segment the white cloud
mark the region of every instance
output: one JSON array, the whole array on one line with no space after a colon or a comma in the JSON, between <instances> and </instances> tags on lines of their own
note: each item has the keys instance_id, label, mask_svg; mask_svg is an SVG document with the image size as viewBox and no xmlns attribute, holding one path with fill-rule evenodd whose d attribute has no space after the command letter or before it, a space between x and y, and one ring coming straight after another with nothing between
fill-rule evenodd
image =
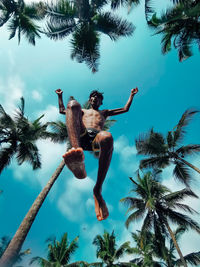
<instances>
[{"instance_id":1,"label":"white cloud","mask_svg":"<svg viewBox=\"0 0 200 267\"><path fill-rule=\"evenodd\" d=\"M86 210L90 210L93 208L94 213L94 207L93 207L92 206L92 200L91 198L87 199L89 195L93 194L94 181L91 178L87 177L85 179L79 180L74 177L72 178L67 180L65 186L66 190L65 191L58 200L58 206L61 211L69 220L74 221L79 221L84 219L86 214L92 214Z\"/></svg>"},{"instance_id":2,"label":"white cloud","mask_svg":"<svg viewBox=\"0 0 200 267\"><path fill-rule=\"evenodd\" d=\"M41 92L40 94L37 90L33 90L32 93L32 98L37 101L41 101L42 99L42 97Z\"/></svg>"},{"instance_id":3,"label":"white cloud","mask_svg":"<svg viewBox=\"0 0 200 267\"><path fill-rule=\"evenodd\" d=\"M41 120L43 123L51 121L56 121L59 117L60 116L59 111L57 107L53 105L48 105L46 109L42 110L41 109L38 113L37 111L37 116L40 116L44 114L44 116Z\"/></svg>"},{"instance_id":4,"label":"white cloud","mask_svg":"<svg viewBox=\"0 0 200 267\"><path fill-rule=\"evenodd\" d=\"M19 102L20 97L23 96L24 88L24 83L20 78L19 76L15 75L14 76L10 76L7 80L5 80L0 77L0 93L1 103L7 113L12 114L16 109L17 105Z\"/></svg>"},{"instance_id":5,"label":"white cloud","mask_svg":"<svg viewBox=\"0 0 200 267\"><path fill-rule=\"evenodd\" d=\"M128 139L123 135L122 135L115 141L114 146L115 150L114 148L115 153L118 153L120 157L120 167L129 175L130 175L135 171L138 169L138 162L139 162L136 157L137 152L135 146L130 146L129 143Z\"/></svg>"}]
</instances>

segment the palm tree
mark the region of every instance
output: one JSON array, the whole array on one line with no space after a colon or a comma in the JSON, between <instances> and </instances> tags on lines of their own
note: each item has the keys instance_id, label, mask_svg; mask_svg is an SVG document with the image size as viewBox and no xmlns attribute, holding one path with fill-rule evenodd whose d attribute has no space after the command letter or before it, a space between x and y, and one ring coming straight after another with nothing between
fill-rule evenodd
<instances>
[{"instance_id":1,"label":"palm tree","mask_svg":"<svg viewBox=\"0 0 200 267\"><path fill-rule=\"evenodd\" d=\"M159 258L158 248L154 233L148 232L144 232L146 233L142 236L140 231L136 232L138 233L132 233L132 237L136 245L136 247L131 248L130 252L131 252L134 254L139 255L139 257L135 258L129 262L136 264L139 267L139 266L144 267L150 267L148 266L155 267L159 267L163 266L163 263L161 262L156 261L154 258L155 257Z\"/></svg>"},{"instance_id":2,"label":"palm tree","mask_svg":"<svg viewBox=\"0 0 200 267\"><path fill-rule=\"evenodd\" d=\"M193 55L191 49L194 43L199 47L200 39L200 2L197 0L185 0L183 1L173 1L178 3L171 7L166 10L162 15L158 17L154 14L151 19L150 24L153 28L157 30L155 34L162 34L163 36L161 41L162 47L162 53L164 54L168 53L171 49L173 43L175 48L178 52L179 61L182 61Z\"/></svg>"},{"instance_id":3,"label":"palm tree","mask_svg":"<svg viewBox=\"0 0 200 267\"><path fill-rule=\"evenodd\" d=\"M59 176L63 169L65 165L64 161L63 159L49 180L46 185L39 194L33 203L28 212L22 221L19 227L8 246L0 260L0 267L11 267L16 260L18 256L20 250L32 225L41 207L49 192ZM67 131L64 131L63 126L65 125L61 122L55 122L53 123L48 123L48 125L52 125L54 132L50 133L49 131L48 133L48 137L50 137L53 141L58 142L62 142L67 139ZM69 143L67 140L67 151L70 147Z\"/></svg>"},{"instance_id":4,"label":"palm tree","mask_svg":"<svg viewBox=\"0 0 200 267\"><path fill-rule=\"evenodd\" d=\"M2 170L10 164L12 158L15 156L19 165L25 162L29 162L32 166L34 170L40 168L41 164L39 152L36 143L37 139L43 139L49 137L49 133L46 131L48 124L42 124L40 121L43 115L37 119L32 122L27 119L24 114L25 102L23 96L21 99L21 104L15 114L14 118L7 114L0 104L0 164L0 174Z\"/></svg>"},{"instance_id":5,"label":"palm tree","mask_svg":"<svg viewBox=\"0 0 200 267\"><path fill-rule=\"evenodd\" d=\"M30 264L37 262L40 266L54 266L58 267L65 266L69 266L69 264L71 257L74 253L78 247L78 237L77 237L71 242L69 242L67 233L64 233L61 239L61 241L57 241L56 238L51 238L47 240L48 244L48 252L47 259L46 259L39 257L35 257L31 259Z\"/></svg>"},{"instance_id":6,"label":"palm tree","mask_svg":"<svg viewBox=\"0 0 200 267\"><path fill-rule=\"evenodd\" d=\"M200 144L180 145L186 132L185 128L188 124L193 116L198 112L194 110L188 109L183 114L177 125L173 130L168 132L166 139L161 133L155 132L152 128L148 134L141 134L137 140L136 138L136 146L138 154L142 155L146 155L149 157L140 161L140 169L154 167L163 168L173 163L175 166L173 173L175 177L185 184L188 185L191 179L190 172L189 172L191 168L199 173L200 173L200 169L190 163L184 159L185 156L190 155L194 153L200 152Z\"/></svg>"},{"instance_id":7,"label":"palm tree","mask_svg":"<svg viewBox=\"0 0 200 267\"><path fill-rule=\"evenodd\" d=\"M56 238L51 238L47 239L48 245L48 252L47 259L40 257L35 257L31 259L30 264L30 265L36 262L37 264L38 262L39 266L48 267L83 267L96 266L100 267L102 266L98 263L88 263L84 261L78 261L71 263L69 263L71 259L71 257L74 253L78 247L78 237L77 237L71 242L69 242L67 233L64 233L61 239L61 241L57 241Z\"/></svg>"},{"instance_id":8,"label":"palm tree","mask_svg":"<svg viewBox=\"0 0 200 267\"><path fill-rule=\"evenodd\" d=\"M70 34L72 34L71 42L72 48L71 55L72 59L76 59L80 63L85 62L92 71L92 72L96 72L98 68L100 54L99 50L100 40L100 34L102 33L108 35L112 41L116 41L119 37L132 35L134 28L133 24L121 19L110 12L103 11L104 6L107 4L107 0L96 0L92 1L86 0L57 0L56 4L52 3L47 5L47 16L48 18L46 35L50 38L54 40L64 39L66 37Z\"/></svg>"},{"instance_id":9,"label":"palm tree","mask_svg":"<svg viewBox=\"0 0 200 267\"><path fill-rule=\"evenodd\" d=\"M10 35L9 39L12 39L17 33L18 39L18 43L20 43L21 37L23 34L30 44L35 45L35 38L40 38L40 33L39 35L40 27L34 23L36 22L34 21L39 21L44 18L45 13L44 8L44 4L40 3L25 4L24 0L1 0L0 3L0 26L2 26L6 23L8 23L8 30L10 31Z\"/></svg>"},{"instance_id":10,"label":"palm tree","mask_svg":"<svg viewBox=\"0 0 200 267\"><path fill-rule=\"evenodd\" d=\"M128 227L131 222L144 218L141 233L143 236L146 231L149 231L153 228L157 240L163 240L163 235L166 236L170 235L176 249L180 257L183 266L187 266L169 223L171 222L180 225L190 228L194 230L198 233L200 233L200 226L197 222L193 220L187 215L183 214L176 210L177 209L187 212L191 214L196 213L193 209L187 205L180 203L187 197L193 197L198 198L198 196L188 188L183 189L179 191L171 192L167 187L158 182L160 172L154 171L153 173L149 172L145 173L143 177L141 177L138 171L137 178L137 183L131 178L135 186L135 187L132 191L139 197L126 197L121 200L124 203L129 207L128 212L132 212L128 217L126 221L126 227Z\"/></svg>"},{"instance_id":11,"label":"palm tree","mask_svg":"<svg viewBox=\"0 0 200 267\"><path fill-rule=\"evenodd\" d=\"M103 236L99 235L98 235L94 238L93 243L97 248L96 256L101 259L103 263L105 263L107 267L116 266L122 266L123 264L127 266L131 266L131 264L125 263L114 263L115 261L120 259L123 256L128 253L129 253L130 246L130 242L129 241L125 242L118 248L116 248L116 238L114 232L114 230L111 235L107 232L105 230Z\"/></svg>"}]
</instances>

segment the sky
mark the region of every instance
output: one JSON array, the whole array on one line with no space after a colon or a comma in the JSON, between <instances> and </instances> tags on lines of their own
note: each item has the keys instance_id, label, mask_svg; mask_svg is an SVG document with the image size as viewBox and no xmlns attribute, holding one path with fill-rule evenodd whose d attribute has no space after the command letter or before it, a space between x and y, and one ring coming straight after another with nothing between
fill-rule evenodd
<instances>
[{"instance_id":1,"label":"sky","mask_svg":"<svg viewBox=\"0 0 200 267\"><path fill-rule=\"evenodd\" d=\"M140 229L141 222L139 221L130 225L129 229L125 229L126 208L120 203L120 199L129 195L132 185L129 176L134 178L140 159L136 154L135 139L140 133L147 132L152 126L157 131L164 133L172 129L177 123L184 111L190 107L200 109L199 72L200 54L195 46L193 50L194 55L182 63L178 61L177 53L174 49L166 55L161 55L160 36L154 35L145 22L143 5L141 4L128 15L125 9L120 13L135 25L136 29L132 37L122 38L115 42L102 35L101 42L99 71L93 75L86 65L71 60L69 39L55 42L44 37L37 40L35 48L28 44L23 37L19 46L16 38L8 40L9 35L6 27L0 28L0 101L7 113L12 114L20 102L20 97L25 96L25 112L29 119L33 120L44 114L43 121L65 120L64 116L59 113L55 89L60 88L64 91L63 95L65 106L71 94L82 104L87 100L91 90L97 89L105 93L102 109L109 109L122 107L126 104L132 88L138 87L139 91L135 97L128 113L122 114L112 118L118 120L110 130L114 139L114 151L110 168L103 186L103 196L108 206L110 214L106 221L98 222L95 215L92 192L97 176L98 161L89 152L84 153L87 173L87 178L83 180L76 179L69 170L65 167L59 178L56 182L40 210L24 243L22 250L31 248L31 255L27 256L23 263L27 267L30 258L37 256L46 256L47 250L46 239L52 235L59 239L67 231L70 242L79 235L79 246L71 261L84 260L89 262L96 261L95 248L92 242L96 234L102 234L105 230L109 232L115 231L118 245L126 241L131 240L130 233ZM4 192L0 196L0 237L7 235L12 237L35 199L47 182L61 161L66 145L39 140L38 144L42 161L42 169L34 171L27 163L18 166L14 158L9 167L2 172L0 179L0 188ZM183 237L180 244L183 254L199 251L200 236L189 230ZM198 113L189 125L184 144L199 144L200 117ZM163 171L163 183L173 191L184 188L172 176L172 167ZM192 186L195 193L200 196L200 176L193 172L194 179ZM187 199L187 203L200 212L200 200ZM187 159L192 163L200 168L199 156L194 156ZM200 223L200 216L195 214L194 218ZM160 1L161 8L164 1ZM127 256L124 260L130 260Z\"/></svg>"}]
</instances>

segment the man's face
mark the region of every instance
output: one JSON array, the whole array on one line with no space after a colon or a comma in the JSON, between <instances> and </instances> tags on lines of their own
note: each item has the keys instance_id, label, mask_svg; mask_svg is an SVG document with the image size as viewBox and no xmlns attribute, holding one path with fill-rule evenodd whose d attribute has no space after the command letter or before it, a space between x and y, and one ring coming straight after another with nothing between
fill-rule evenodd
<instances>
[{"instance_id":1,"label":"man's face","mask_svg":"<svg viewBox=\"0 0 200 267\"><path fill-rule=\"evenodd\" d=\"M93 108L98 108L102 103L101 97L96 94L95 94L91 96L89 100L90 103Z\"/></svg>"}]
</instances>

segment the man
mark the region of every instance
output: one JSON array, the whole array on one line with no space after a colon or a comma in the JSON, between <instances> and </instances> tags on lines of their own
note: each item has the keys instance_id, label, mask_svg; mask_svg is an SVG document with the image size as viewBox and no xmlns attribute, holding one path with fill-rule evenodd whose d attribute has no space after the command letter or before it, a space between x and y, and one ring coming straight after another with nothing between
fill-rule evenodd
<instances>
[{"instance_id":1,"label":"man","mask_svg":"<svg viewBox=\"0 0 200 267\"><path fill-rule=\"evenodd\" d=\"M111 133L102 130L107 117L117 115L128 112L132 102L134 95L138 92L137 88L131 90L130 96L126 104L123 108L99 110L99 108L103 100L103 94L95 90L91 92L89 99L90 109L82 109L79 103L75 100L70 100L67 105L67 110L64 106L62 96L63 91L60 88L55 91L58 96L59 108L59 112L66 115L66 125L69 138L72 148L66 152L63 156L65 163L77 178L81 179L87 176L84 163L84 155L83 150L87 150L91 151L98 147L100 148L99 164L97 179L93 192L94 195L96 216L99 221L106 219L109 215L107 207L105 202L101 195L102 187L105 178L110 164L113 150L113 139Z\"/></svg>"}]
</instances>

